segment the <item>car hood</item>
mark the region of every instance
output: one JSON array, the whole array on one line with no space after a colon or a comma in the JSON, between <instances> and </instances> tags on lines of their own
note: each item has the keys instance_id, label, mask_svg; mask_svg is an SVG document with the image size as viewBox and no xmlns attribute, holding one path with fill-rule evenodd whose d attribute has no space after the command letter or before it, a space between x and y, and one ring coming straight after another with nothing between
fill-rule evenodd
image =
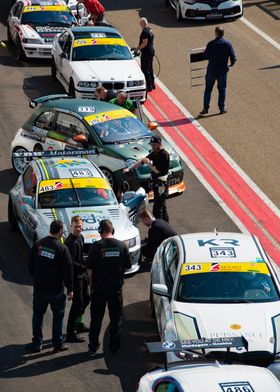
<instances>
[{"instance_id":1,"label":"car hood","mask_svg":"<svg viewBox=\"0 0 280 392\"><path fill-rule=\"evenodd\" d=\"M273 331L273 325L272 318L279 313L279 302L261 303L222 304L189 304L174 301L173 306L174 321L179 339L184 339L202 337L208 338L225 337L244 336L249 344L249 350L266 350L270 352L274 352L274 340L280 332L277 333L277 324L279 325L280 317L278 323L275 321L275 334Z\"/></svg>"},{"instance_id":2,"label":"car hood","mask_svg":"<svg viewBox=\"0 0 280 392\"><path fill-rule=\"evenodd\" d=\"M33 26L29 24L25 25L21 25L21 30L23 34L23 37L28 38L38 39L42 38L44 42L52 42L54 38L56 35L61 33L66 30L66 26L65 28L60 26Z\"/></svg>"},{"instance_id":3,"label":"car hood","mask_svg":"<svg viewBox=\"0 0 280 392\"><path fill-rule=\"evenodd\" d=\"M82 233L86 243L91 243L101 238L98 231L99 222L104 219L109 219L112 223L115 229L114 237L120 240L125 240L136 237L139 233L137 229L128 218L126 207L125 208L122 204L118 206L86 207L58 208L56 209L41 209L37 211L44 223L42 223L48 225L55 219L59 219L65 224L65 234L67 237L70 233L71 227L71 216L78 215L83 219L83 227L84 229Z\"/></svg>"},{"instance_id":4,"label":"car hood","mask_svg":"<svg viewBox=\"0 0 280 392\"><path fill-rule=\"evenodd\" d=\"M103 61L75 61L71 62L72 68L78 77L79 80L84 81L94 81L94 80L111 82L118 81L140 80L144 79L142 72L137 62L133 59L129 60L125 60Z\"/></svg>"}]
</instances>

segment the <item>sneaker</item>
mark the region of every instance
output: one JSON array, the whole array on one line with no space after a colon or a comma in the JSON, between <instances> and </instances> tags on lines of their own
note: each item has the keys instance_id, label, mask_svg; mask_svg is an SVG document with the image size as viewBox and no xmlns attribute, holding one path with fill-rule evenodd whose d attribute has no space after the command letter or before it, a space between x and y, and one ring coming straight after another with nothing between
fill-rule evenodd
<instances>
[{"instance_id":1,"label":"sneaker","mask_svg":"<svg viewBox=\"0 0 280 392\"><path fill-rule=\"evenodd\" d=\"M32 353L37 353L41 351L42 347L43 346L37 345L33 344L35 343L29 343L31 344L27 344L25 347L25 350Z\"/></svg>"},{"instance_id":2,"label":"sneaker","mask_svg":"<svg viewBox=\"0 0 280 392\"><path fill-rule=\"evenodd\" d=\"M224 114L227 113L227 110L225 109L221 110L220 109L220 114Z\"/></svg>"},{"instance_id":3,"label":"sneaker","mask_svg":"<svg viewBox=\"0 0 280 392\"><path fill-rule=\"evenodd\" d=\"M208 114L208 110L206 109L204 109L198 114L203 115Z\"/></svg>"},{"instance_id":4,"label":"sneaker","mask_svg":"<svg viewBox=\"0 0 280 392\"><path fill-rule=\"evenodd\" d=\"M80 324L76 324L76 329L77 333L85 333L90 331L90 328L84 324L82 323Z\"/></svg>"},{"instance_id":5,"label":"sneaker","mask_svg":"<svg viewBox=\"0 0 280 392\"><path fill-rule=\"evenodd\" d=\"M100 344L98 344L98 345L94 347L90 346L89 347L88 353L91 355L95 355L98 350L99 350L100 346Z\"/></svg>"},{"instance_id":6,"label":"sneaker","mask_svg":"<svg viewBox=\"0 0 280 392\"><path fill-rule=\"evenodd\" d=\"M62 346L54 347L53 350L53 354L54 354L68 350L68 346L67 346L64 344L60 345Z\"/></svg>"},{"instance_id":7,"label":"sneaker","mask_svg":"<svg viewBox=\"0 0 280 392\"><path fill-rule=\"evenodd\" d=\"M85 341L85 339L80 337L79 335L74 333L75 334L67 334L66 337L65 341L69 343L80 343Z\"/></svg>"}]
</instances>

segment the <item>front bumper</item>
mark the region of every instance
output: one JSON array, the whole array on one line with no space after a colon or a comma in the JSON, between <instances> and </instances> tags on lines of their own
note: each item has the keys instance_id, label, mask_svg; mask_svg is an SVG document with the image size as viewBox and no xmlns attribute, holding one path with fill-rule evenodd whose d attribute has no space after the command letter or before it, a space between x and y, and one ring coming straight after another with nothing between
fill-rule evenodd
<instances>
[{"instance_id":1,"label":"front bumper","mask_svg":"<svg viewBox=\"0 0 280 392\"><path fill-rule=\"evenodd\" d=\"M221 3L215 8L206 3L199 3L199 2L192 4L185 4L182 0L181 4L182 16L187 19L208 20L222 19L242 17L242 7L241 2L229 1Z\"/></svg>"},{"instance_id":2,"label":"front bumper","mask_svg":"<svg viewBox=\"0 0 280 392\"><path fill-rule=\"evenodd\" d=\"M186 190L186 186L184 182L185 181L183 181L178 184L170 185L168 188L168 196L171 196L176 194L180 194ZM150 191L148 194L148 200L151 201L155 198L154 197L153 191Z\"/></svg>"},{"instance_id":3,"label":"front bumper","mask_svg":"<svg viewBox=\"0 0 280 392\"><path fill-rule=\"evenodd\" d=\"M137 89L125 88L126 87L122 88L115 89L115 91L122 90L126 92L128 96L129 99L134 100L139 99L141 103L144 103L146 99L146 89ZM76 86L75 89L76 94L76 98L85 99L95 99L95 89L84 89ZM108 84L104 82L102 82L98 84L100 85L98 86L103 86Z\"/></svg>"},{"instance_id":4,"label":"front bumper","mask_svg":"<svg viewBox=\"0 0 280 392\"><path fill-rule=\"evenodd\" d=\"M42 44L38 45L30 44L26 44L22 43L22 47L27 58L51 58L51 56L52 44Z\"/></svg>"}]
</instances>

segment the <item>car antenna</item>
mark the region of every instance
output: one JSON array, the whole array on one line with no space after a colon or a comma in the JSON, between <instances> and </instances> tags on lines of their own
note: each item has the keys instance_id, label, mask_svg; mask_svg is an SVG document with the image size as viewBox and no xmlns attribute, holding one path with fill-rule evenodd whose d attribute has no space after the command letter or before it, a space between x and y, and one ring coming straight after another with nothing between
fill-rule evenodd
<instances>
[{"instance_id":1,"label":"car antenna","mask_svg":"<svg viewBox=\"0 0 280 392\"><path fill-rule=\"evenodd\" d=\"M214 233L217 237L219 233L218 232L217 228L214 228Z\"/></svg>"}]
</instances>

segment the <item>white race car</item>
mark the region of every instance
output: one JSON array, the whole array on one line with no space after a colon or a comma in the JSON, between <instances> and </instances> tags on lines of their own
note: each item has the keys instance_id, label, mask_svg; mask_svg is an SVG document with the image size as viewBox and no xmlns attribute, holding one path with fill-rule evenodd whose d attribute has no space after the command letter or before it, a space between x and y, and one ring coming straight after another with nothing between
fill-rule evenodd
<instances>
[{"instance_id":1,"label":"white race car","mask_svg":"<svg viewBox=\"0 0 280 392\"><path fill-rule=\"evenodd\" d=\"M170 5L176 10L176 14L177 20L188 19L203 20L230 19L237 18L242 16L243 12L242 0L164 0L166 5Z\"/></svg>"},{"instance_id":2,"label":"white race car","mask_svg":"<svg viewBox=\"0 0 280 392\"><path fill-rule=\"evenodd\" d=\"M139 383L138 392L212 392L278 392L280 388L279 380L275 376L276 374L267 369L255 366L250 366L242 364L235 364L236 357L229 352L225 353L215 351L208 355L195 358L195 356L186 362L166 364L165 368L156 368L151 370L142 377ZM242 338L224 338L220 339L198 339L191 341L165 341L161 343L146 343L151 352L161 352L180 351L183 347L188 350L200 348L211 348L221 346L228 349L231 347L243 347Z\"/></svg>"},{"instance_id":3,"label":"white race car","mask_svg":"<svg viewBox=\"0 0 280 392\"><path fill-rule=\"evenodd\" d=\"M77 24L75 19L70 10L66 5L64 1L58 0L18 0L12 7L8 17L7 37L9 42L16 44L17 52L17 59L20 61L29 58L50 58L52 46L54 38L57 34L61 33L67 28Z\"/></svg>"},{"instance_id":4,"label":"white race car","mask_svg":"<svg viewBox=\"0 0 280 392\"><path fill-rule=\"evenodd\" d=\"M68 29L54 40L52 52L52 75L54 79L58 79L69 94L78 98L94 98L95 90L97 86L103 86L107 89L118 91L122 90L126 91L130 99L138 99L143 103L146 98L146 91L145 78L138 63L133 56L125 41L116 29L109 27L103 27L80 27Z\"/></svg>"},{"instance_id":5,"label":"white race car","mask_svg":"<svg viewBox=\"0 0 280 392\"><path fill-rule=\"evenodd\" d=\"M123 202L119 204L105 176L97 166L86 158L75 157L84 152L66 151L51 151L43 153L25 153L32 157L48 155L54 158L35 159L29 163L22 175L20 175L15 186L11 190L9 194L8 216L10 225L13 230L19 228L30 246L35 242L48 234L50 222L58 218L64 223L66 236L71 232L71 217L78 214L84 222L83 234L85 241L84 252L88 253L91 243L99 239L98 227L100 220L105 219L111 220L115 229L115 237L125 242L129 249L132 260L132 269L127 273L134 273L139 269L140 251L140 241L139 230L131 220L145 200L145 191L124 193Z\"/></svg>"},{"instance_id":6,"label":"white race car","mask_svg":"<svg viewBox=\"0 0 280 392\"><path fill-rule=\"evenodd\" d=\"M164 241L158 249L153 261L151 273L152 282L151 287L151 303L156 318L159 331L162 340L181 340L186 339L244 336L249 344L249 351L263 351L273 359L280 350L280 295L279 268L268 256L257 238L251 235L234 233L199 233L176 236ZM178 360L179 354L170 353L169 361Z\"/></svg>"}]
</instances>

